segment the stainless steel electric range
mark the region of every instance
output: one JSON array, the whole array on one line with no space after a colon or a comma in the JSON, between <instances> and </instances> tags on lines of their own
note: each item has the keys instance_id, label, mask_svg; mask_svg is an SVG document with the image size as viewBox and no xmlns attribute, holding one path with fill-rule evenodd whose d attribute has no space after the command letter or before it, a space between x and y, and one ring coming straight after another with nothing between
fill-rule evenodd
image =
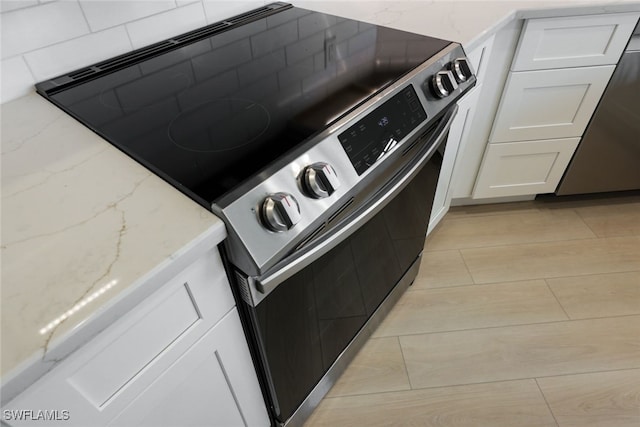
<instances>
[{"instance_id":1,"label":"stainless steel electric range","mask_svg":"<svg viewBox=\"0 0 640 427\"><path fill-rule=\"evenodd\" d=\"M225 221L229 236L222 248L273 425L299 425L316 405L383 316L417 275L448 129L457 110L455 101L475 84L475 78L460 44L307 10L282 3L275 3L36 85L39 93Z\"/></svg>"}]
</instances>

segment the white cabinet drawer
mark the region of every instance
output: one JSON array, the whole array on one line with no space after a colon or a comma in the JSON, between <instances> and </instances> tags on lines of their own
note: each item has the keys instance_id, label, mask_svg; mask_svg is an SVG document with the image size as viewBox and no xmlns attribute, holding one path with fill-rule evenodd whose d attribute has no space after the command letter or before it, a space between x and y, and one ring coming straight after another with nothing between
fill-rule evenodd
<instances>
[{"instance_id":1,"label":"white cabinet drawer","mask_svg":"<svg viewBox=\"0 0 640 427\"><path fill-rule=\"evenodd\" d=\"M617 14L592 15L567 17L532 19L526 21L512 66L513 71L531 70L616 64L635 26L640 14L636 13L621 13Z\"/></svg>"},{"instance_id":2,"label":"white cabinet drawer","mask_svg":"<svg viewBox=\"0 0 640 427\"><path fill-rule=\"evenodd\" d=\"M562 176L581 138L568 138L551 140L518 142L495 144L489 144L476 182L473 195L473 199L511 196L530 195L553 192Z\"/></svg>"},{"instance_id":3,"label":"white cabinet drawer","mask_svg":"<svg viewBox=\"0 0 640 427\"><path fill-rule=\"evenodd\" d=\"M504 90L489 142L504 142L581 136L588 123L597 104L616 66L593 67L519 72L511 73Z\"/></svg>"}]
</instances>

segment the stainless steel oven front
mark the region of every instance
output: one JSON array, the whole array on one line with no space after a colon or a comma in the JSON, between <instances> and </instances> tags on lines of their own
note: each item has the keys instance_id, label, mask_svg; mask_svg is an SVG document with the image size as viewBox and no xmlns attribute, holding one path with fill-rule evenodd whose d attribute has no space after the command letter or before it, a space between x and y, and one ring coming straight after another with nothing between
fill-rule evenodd
<instances>
[{"instance_id":1,"label":"stainless steel oven front","mask_svg":"<svg viewBox=\"0 0 640 427\"><path fill-rule=\"evenodd\" d=\"M344 202L305 240L290 251L263 275L251 276L238 269L233 272L242 297L241 307L253 345L254 356L262 374L264 390L276 424L299 425L305 420L394 303L417 275L442 159L441 149L457 109L456 103L443 110L437 120L427 121L401 143L383 171L371 176L353 189Z\"/></svg>"}]
</instances>

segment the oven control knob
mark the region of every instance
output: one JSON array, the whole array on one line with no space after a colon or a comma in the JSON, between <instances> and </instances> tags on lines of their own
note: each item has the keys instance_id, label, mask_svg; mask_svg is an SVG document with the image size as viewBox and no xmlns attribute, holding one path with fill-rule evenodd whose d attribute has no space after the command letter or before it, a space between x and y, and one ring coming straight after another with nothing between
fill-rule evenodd
<instances>
[{"instance_id":1,"label":"oven control knob","mask_svg":"<svg viewBox=\"0 0 640 427\"><path fill-rule=\"evenodd\" d=\"M471 68L467 59L463 57L461 57L452 61L450 67L456 81L459 83L465 82L468 79L473 75Z\"/></svg>"},{"instance_id":2,"label":"oven control knob","mask_svg":"<svg viewBox=\"0 0 640 427\"><path fill-rule=\"evenodd\" d=\"M313 198L324 198L330 196L334 191L340 187L340 182L335 171L332 166L327 163L319 162L306 167L303 171L302 178L302 186L306 194Z\"/></svg>"},{"instance_id":3,"label":"oven control knob","mask_svg":"<svg viewBox=\"0 0 640 427\"><path fill-rule=\"evenodd\" d=\"M432 90L435 96L439 98L444 98L450 95L453 91L457 89L457 83L452 72L448 70L441 70L435 74L432 78L431 83Z\"/></svg>"},{"instance_id":4,"label":"oven control knob","mask_svg":"<svg viewBox=\"0 0 640 427\"><path fill-rule=\"evenodd\" d=\"M279 192L267 196L262 203L260 209L260 216L265 226L270 230L276 232L281 232L292 228L300 221L301 217L299 205L292 195L284 192Z\"/></svg>"}]
</instances>

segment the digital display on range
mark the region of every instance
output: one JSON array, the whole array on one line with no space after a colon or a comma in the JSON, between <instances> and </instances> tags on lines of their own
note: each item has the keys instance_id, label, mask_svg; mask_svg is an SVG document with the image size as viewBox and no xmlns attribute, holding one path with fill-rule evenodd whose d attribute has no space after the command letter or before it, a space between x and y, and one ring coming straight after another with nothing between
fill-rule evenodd
<instances>
[{"instance_id":1,"label":"digital display on range","mask_svg":"<svg viewBox=\"0 0 640 427\"><path fill-rule=\"evenodd\" d=\"M412 86L408 85L401 91L372 112L342 133L337 136L358 175L362 175L367 169L380 159L421 123L425 120L427 116Z\"/></svg>"}]
</instances>

